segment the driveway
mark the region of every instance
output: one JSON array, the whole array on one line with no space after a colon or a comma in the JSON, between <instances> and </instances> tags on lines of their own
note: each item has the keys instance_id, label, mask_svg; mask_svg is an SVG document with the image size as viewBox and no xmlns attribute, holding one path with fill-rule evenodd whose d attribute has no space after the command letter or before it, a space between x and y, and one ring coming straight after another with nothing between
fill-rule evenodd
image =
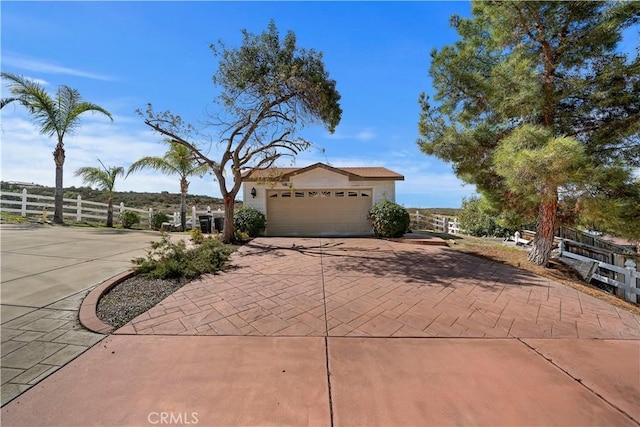
<instances>
[{"instance_id":1,"label":"driveway","mask_svg":"<svg viewBox=\"0 0 640 427\"><path fill-rule=\"evenodd\" d=\"M258 239L240 249L233 257L233 268L223 274L207 276L186 286L3 408L2 421L12 425L154 425L164 419L175 424L229 425L605 425L637 425L640 420L637 398L640 394L640 318L580 292L520 270L439 247L418 246L373 239Z\"/></svg>"},{"instance_id":2,"label":"driveway","mask_svg":"<svg viewBox=\"0 0 640 427\"><path fill-rule=\"evenodd\" d=\"M404 244L374 239L272 239L257 239L243 247L234 261L232 270L222 275L205 277L186 286L117 332L121 334L219 335L373 337L577 338L640 339L640 324L637 316L573 289L524 271L441 247Z\"/></svg>"},{"instance_id":3,"label":"driveway","mask_svg":"<svg viewBox=\"0 0 640 427\"><path fill-rule=\"evenodd\" d=\"M154 232L35 225L4 225L0 227L1 249L1 275L2 397L2 405L42 380L104 338L104 335L93 333L84 329L78 322L78 311L83 298L93 287L107 279L132 267L131 259L145 255L150 241L158 239L160 233Z\"/></svg>"}]
</instances>

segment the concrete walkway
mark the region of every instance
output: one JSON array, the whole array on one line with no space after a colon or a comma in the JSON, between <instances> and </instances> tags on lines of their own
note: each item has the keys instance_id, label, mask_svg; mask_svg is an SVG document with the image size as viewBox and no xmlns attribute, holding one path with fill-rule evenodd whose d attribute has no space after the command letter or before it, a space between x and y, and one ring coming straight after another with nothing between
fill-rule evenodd
<instances>
[{"instance_id":1,"label":"concrete walkway","mask_svg":"<svg viewBox=\"0 0 640 427\"><path fill-rule=\"evenodd\" d=\"M2 355L1 359L2 379L2 405L14 398L66 364L101 340L105 336L87 331L78 323L78 310L85 295L99 283L130 268L132 258L145 255L150 241L159 239L159 234L155 232L33 225L4 225L0 226L1 258L0 280Z\"/></svg>"},{"instance_id":2,"label":"concrete walkway","mask_svg":"<svg viewBox=\"0 0 640 427\"><path fill-rule=\"evenodd\" d=\"M514 268L462 254L446 248L411 245L371 239L257 239L232 256L235 269L191 283L1 409L2 421L10 425L285 425L595 425L637 425L640 421L640 317L561 285Z\"/></svg>"}]
</instances>

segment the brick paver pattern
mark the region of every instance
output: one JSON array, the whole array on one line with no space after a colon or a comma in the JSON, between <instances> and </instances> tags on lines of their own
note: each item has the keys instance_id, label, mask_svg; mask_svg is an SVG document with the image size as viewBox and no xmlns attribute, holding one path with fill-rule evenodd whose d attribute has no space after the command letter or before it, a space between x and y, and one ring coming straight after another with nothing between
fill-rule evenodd
<instances>
[{"instance_id":1,"label":"brick paver pattern","mask_svg":"<svg viewBox=\"0 0 640 427\"><path fill-rule=\"evenodd\" d=\"M640 317L571 288L516 268L458 252L448 248L413 245L375 239L259 238L244 246L232 256L232 267L226 272L216 275L208 275L187 285L116 332L120 334L216 335L300 336L556 338L581 338L640 339Z\"/></svg>"}]
</instances>

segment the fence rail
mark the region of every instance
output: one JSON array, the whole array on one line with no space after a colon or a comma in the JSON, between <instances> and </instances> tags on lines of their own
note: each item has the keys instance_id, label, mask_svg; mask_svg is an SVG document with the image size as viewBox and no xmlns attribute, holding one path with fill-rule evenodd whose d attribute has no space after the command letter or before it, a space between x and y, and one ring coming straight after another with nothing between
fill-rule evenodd
<instances>
[{"instance_id":1,"label":"fence rail","mask_svg":"<svg viewBox=\"0 0 640 427\"><path fill-rule=\"evenodd\" d=\"M430 228L437 232L456 234L464 233L464 231L461 227L456 217L435 216L428 214L422 214L417 210L413 213L409 212L410 218L411 219L410 228L413 229L422 230Z\"/></svg>"},{"instance_id":2,"label":"fence rail","mask_svg":"<svg viewBox=\"0 0 640 427\"><path fill-rule=\"evenodd\" d=\"M591 235L585 232L564 226L559 226L556 231L556 236L565 239L569 240L609 252L621 254L628 254L633 252L626 247L614 244L596 236Z\"/></svg>"},{"instance_id":3,"label":"fence rail","mask_svg":"<svg viewBox=\"0 0 640 427\"><path fill-rule=\"evenodd\" d=\"M54 197L30 194L29 195L26 188L20 193L0 191L1 211L18 214L23 217L32 216L38 216L46 220L53 215L54 207ZM77 199L63 198L63 218L72 219L79 222L85 221L106 222L108 204L83 200L79 194ZM142 209L126 207L123 202L118 205L114 205L114 217L125 211L132 211L138 213L141 219L141 225L151 227L154 214L153 208ZM197 216L203 215L216 216L223 216L225 212L221 210L213 211L209 206L205 209L198 209L193 205L190 210L191 215L187 217L187 225L192 227L197 224ZM180 213L174 212L169 222L173 227L181 224Z\"/></svg>"},{"instance_id":4,"label":"fence rail","mask_svg":"<svg viewBox=\"0 0 640 427\"><path fill-rule=\"evenodd\" d=\"M593 273L587 279L587 281L596 280L607 284L608 285L621 290L624 294L624 299L633 303L638 303L637 295L640 295L640 272L636 270L637 265L632 259L628 259L625 263L625 267L616 266L605 262L583 256L566 250L565 242L561 242L559 246L560 256L592 264L595 268L592 269Z\"/></svg>"},{"instance_id":5,"label":"fence rail","mask_svg":"<svg viewBox=\"0 0 640 427\"><path fill-rule=\"evenodd\" d=\"M464 230L461 228L457 218L454 217L453 219L445 217L434 217L432 222L432 226L434 230L439 232L453 234L457 234L464 233Z\"/></svg>"}]
</instances>

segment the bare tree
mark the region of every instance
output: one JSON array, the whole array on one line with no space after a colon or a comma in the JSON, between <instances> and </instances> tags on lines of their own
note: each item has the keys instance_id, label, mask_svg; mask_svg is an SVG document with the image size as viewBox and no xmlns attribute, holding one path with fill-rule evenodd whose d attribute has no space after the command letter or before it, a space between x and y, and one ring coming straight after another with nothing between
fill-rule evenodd
<instances>
[{"instance_id":1,"label":"bare tree","mask_svg":"<svg viewBox=\"0 0 640 427\"><path fill-rule=\"evenodd\" d=\"M307 124L317 122L321 123L332 133L340 120L342 111L339 104L340 95L336 89L336 82L330 79L324 67L321 53L296 47L295 33L289 31L282 41L276 27L272 21L267 30L258 36L243 30L243 42L240 48L229 49L221 42L211 45L212 50L219 60L219 67L212 81L222 89L216 100L216 104L220 109L218 113L209 117L208 125L218 130L216 136L204 135L178 116L167 111L156 114L150 104L145 112L139 111L145 123L157 132L188 148L197 160L211 168L218 182L225 204L225 218L223 240L228 243L234 240L233 217L235 199L240 189L242 173L271 168L277 160L284 156L293 156L310 147L311 143L297 136L296 132ZM214 160L211 156L213 140L219 144L220 157Z\"/></svg>"}]
</instances>

